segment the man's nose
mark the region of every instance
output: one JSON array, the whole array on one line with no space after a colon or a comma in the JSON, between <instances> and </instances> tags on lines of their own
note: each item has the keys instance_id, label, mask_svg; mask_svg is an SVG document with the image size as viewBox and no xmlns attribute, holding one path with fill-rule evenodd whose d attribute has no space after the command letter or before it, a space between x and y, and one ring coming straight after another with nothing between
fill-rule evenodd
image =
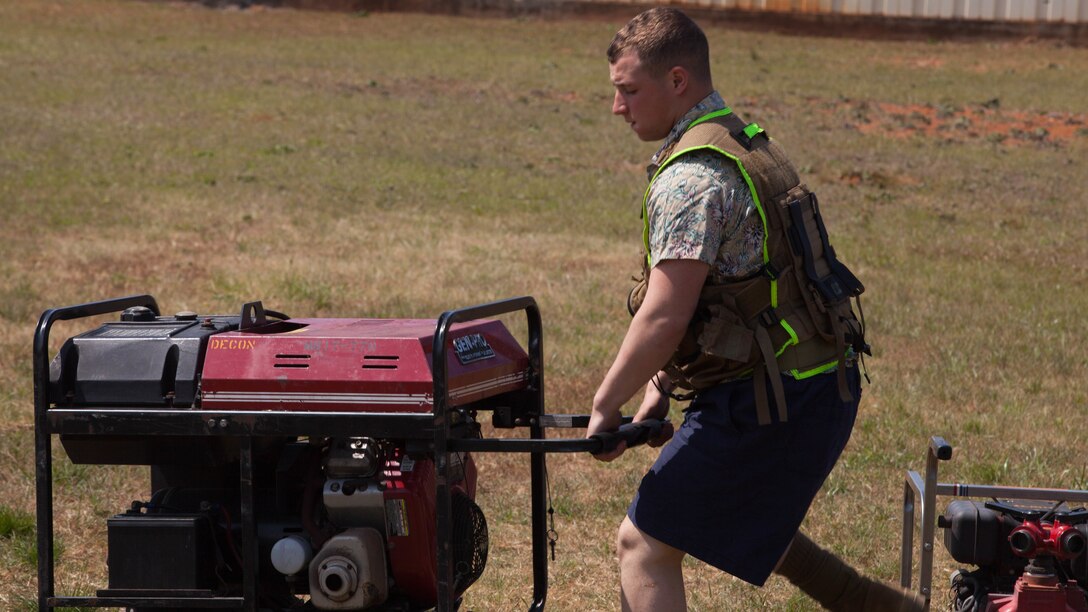
<instances>
[{"instance_id":1,"label":"man's nose","mask_svg":"<svg viewBox=\"0 0 1088 612\"><path fill-rule=\"evenodd\" d=\"M612 113L615 115L620 115L625 113L627 109L623 99L618 91L614 94L614 98L612 108Z\"/></svg>"}]
</instances>

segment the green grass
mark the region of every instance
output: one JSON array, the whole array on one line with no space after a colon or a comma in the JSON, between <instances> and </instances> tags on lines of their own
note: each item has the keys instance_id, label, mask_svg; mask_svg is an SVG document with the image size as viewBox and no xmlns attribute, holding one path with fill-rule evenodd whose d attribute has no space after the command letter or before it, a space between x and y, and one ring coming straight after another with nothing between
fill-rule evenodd
<instances>
[{"instance_id":1,"label":"green grass","mask_svg":"<svg viewBox=\"0 0 1088 612\"><path fill-rule=\"evenodd\" d=\"M27 513L2 506L0 506L0 538L6 538L11 539L32 537L34 533L34 517Z\"/></svg>"},{"instance_id":2,"label":"green grass","mask_svg":"<svg viewBox=\"0 0 1088 612\"><path fill-rule=\"evenodd\" d=\"M433 317L450 308L521 294L535 295L544 315L548 410L584 413L627 325L623 300L637 265L640 202L646 159L654 151L608 112L612 96L603 52L619 23L602 20L474 19L427 15L310 13L282 10L216 11L185 3L20 0L0 3L0 458L4 498L0 521L34 515L30 342L37 316L46 308L136 293L153 293L166 311L233 312L250 299L295 316ZM1063 113L1087 126L1088 50L1041 42L882 42L761 34L708 27L718 87L731 105L781 140L819 196L838 252L867 285L864 307L875 352L859 420L849 447L810 513L806 529L867 572L891 580L897 573L903 471L922 468L928 436L944 435L957 449L941 480L1027 486L1085 488L1086 356L1079 340L1088 334L1088 224L1084 224L1088 130L1042 141L1005 133L978 119L934 136L922 135L923 114L910 108L888 124L916 130L906 137L860 130L881 103L920 105L944 116L997 99L999 117ZM607 466L585 457L553 457L550 464L560 540L552 575L549 608L610 611L617 605L612 533L653 452L642 448ZM90 593L104 582L104 518L146 494L143 470L73 465L56 450L60 589ZM492 527L493 552L483 580L466 595L468 609L520 609L530 592L524 457L481 455L481 501ZM691 609L815 609L779 579L759 591L692 561L686 566ZM33 537L3 537L0 608L34 603ZM937 587L956 565L938 554ZM83 327L61 323L54 344Z\"/></svg>"}]
</instances>

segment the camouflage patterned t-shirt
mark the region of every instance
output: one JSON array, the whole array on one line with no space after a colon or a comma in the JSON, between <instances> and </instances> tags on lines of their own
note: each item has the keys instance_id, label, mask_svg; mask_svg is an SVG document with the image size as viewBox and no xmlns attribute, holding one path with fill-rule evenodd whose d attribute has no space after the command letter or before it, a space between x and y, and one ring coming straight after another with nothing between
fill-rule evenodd
<instances>
[{"instance_id":1,"label":"camouflage patterned t-shirt","mask_svg":"<svg viewBox=\"0 0 1088 612\"><path fill-rule=\"evenodd\" d=\"M664 259L693 259L703 261L711 266L709 282L718 284L751 276L759 270L762 264L763 227L751 193L734 162L712 151L701 151L682 156L663 170L652 185L647 202L650 229L649 240L652 267ZM666 149L681 137L691 122L708 113L726 107L718 92L713 92L694 107L676 124L651 162L651 173L663 159L658 159Z\"/></svg>"}]
</instances>

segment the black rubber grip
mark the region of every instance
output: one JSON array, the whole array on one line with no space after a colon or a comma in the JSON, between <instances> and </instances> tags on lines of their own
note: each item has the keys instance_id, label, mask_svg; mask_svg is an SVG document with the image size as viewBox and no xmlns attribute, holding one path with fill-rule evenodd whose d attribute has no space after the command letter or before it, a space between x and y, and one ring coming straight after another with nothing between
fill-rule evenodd
<instances>
[{"instance_id":1,"label":"black rubber grip","mask_svg":"<svg viewBox=\"0 0 1088 612\"><path fill-rule=\"evenodd\" d=\"M600 447L589 452L596 454L610 451L616 448L621 441L625 441L628 448L644 444L651 438L659 434L665 422L662 420L652 419L621 425L616 431L598 433L590 437L591 440L596 440L600 442Z\"/></svg>"}]
</instances>

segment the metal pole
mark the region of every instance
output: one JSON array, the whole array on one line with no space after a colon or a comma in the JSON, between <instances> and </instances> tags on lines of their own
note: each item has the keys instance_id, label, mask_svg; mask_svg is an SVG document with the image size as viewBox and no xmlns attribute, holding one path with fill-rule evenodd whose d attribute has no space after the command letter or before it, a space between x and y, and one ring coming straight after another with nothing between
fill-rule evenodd
<instances>
[{"instance_id":1,"label":"metal pole","mask_svg":"<svg viewBox=\"0 0 1088 612\"><path fill-rule=\"evenodd\" d=\"M258 601L258 558L256 525L254 503L254 468L252 455L253 439L249 434L239 438L240 509L241 517L243 556L243 587L244 609L248 612L256 612Z\"/></svg>"},{"instance_id":2,"label":"metal pole","mask_svg":"<svg viewBox=\"0 0 1088 612\"><path fill-rule=\"evenodd\" d=\"M534 585L533 604L529 607L530 612L543 612L546 601L548 588L548 528L547 524L548 486L545 452L532 452L531 459L532 548ZM530 429L530 438L543 440L546 436L545 431L541 424L541 417L545 414L542 323L538 307L534 304L526 309L528 328L528 350L530 362L530 388L533 392L534 405Z\"/></svg>"},{"instance_id":3,"label":"metal pole","mask_svg":"<svg viewBox=\"0 0 1088 612\"><path fill-rule=\"evenodd\" d=\"M55 584L53 550L52 470L51 449L51 437L46 418L48 403L48 333L53 321L54 310L43 313L35 336L34 349L34 396L36 515L38 561L38 610L43 611L50 609L46 601L54 595Z\"/></svg>"},{"instance_id":4,"label":"metal pole","mask_svg":"<svg viewBox=\"0 0 1088 612\"><path fill-rule=\"evenodd\" d=\"M903 528L901 544L901 568L900 585L905 588L910 588L912 580L912 552L914 532L915 498L913 489L909 481L904 483L903 504Z\"/></svg>"},{"instance_id":5,"label":"metal pole","mask_svg":"<svg viewBox=\"0 0 1088 612\"><path fill-rule=\"evenodd\" d=\"M455 322L457 312L446 312L440 318L437 325L432 352L432 371L434 387L433 410L434 447L433 454L436 465L436 535L436 546L437 612L451 612L455 610L452 566L450 541L453 533L451 499L449 485L450 466L447 445L449 421L447 404L448 388L448 378L446 356L446 337L450 326Z\"/></svg>"},{"instance_id":6,"label":"metal pole","mask_svg":"<svg viewBox=\"0 0 1088 612\"><path fill-rule=\"evenodd\" d=\"M922 534L922 544L919 586L921 593L925 596L928 609L932 594L931 584L932 580L933 552L936 516L937 476L939 461L951 459L952 453L952 447L941 437L933 436L930 441L926 469L921 522Z\"/></svg>"}]
</instances>

